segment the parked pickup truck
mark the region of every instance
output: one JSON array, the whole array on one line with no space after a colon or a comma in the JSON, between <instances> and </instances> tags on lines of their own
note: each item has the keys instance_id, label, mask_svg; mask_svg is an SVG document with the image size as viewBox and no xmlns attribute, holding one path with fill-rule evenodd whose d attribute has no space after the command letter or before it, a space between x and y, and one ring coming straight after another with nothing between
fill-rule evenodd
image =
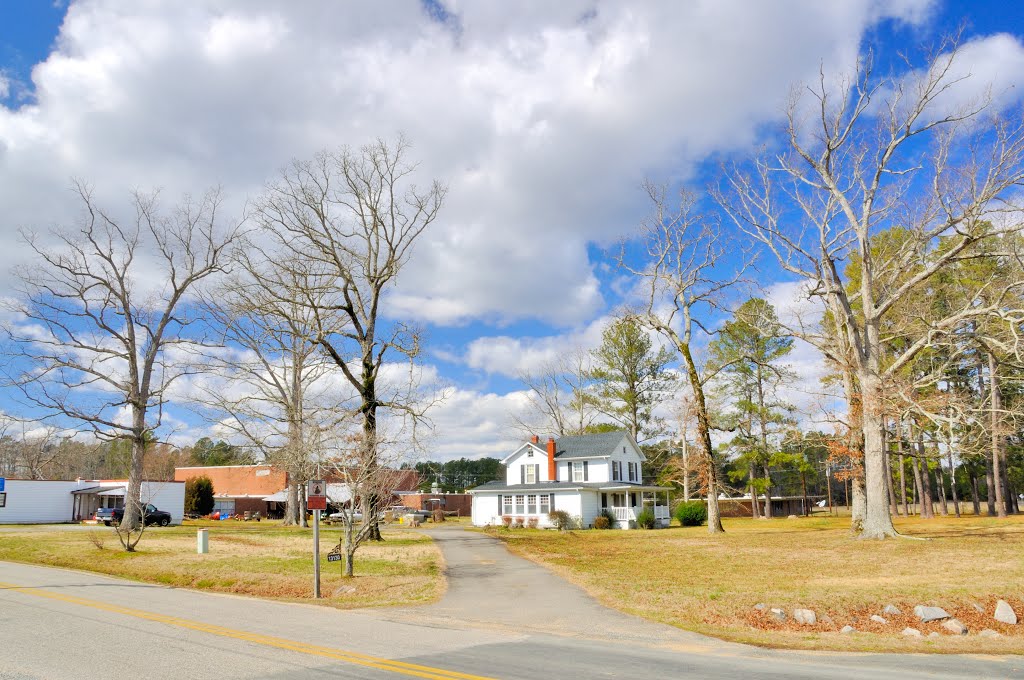
<instances>
[{"instance_id":1,"label":"parked pickup truck","mask_svg":"<svg viewBox=\"0 0 1024 680\"><path fill-rule=\"evenodd\" d=\"M166 526L170 524L171 520L171 516L168 512L159 510L153 504L146 504L143 508L143 516L146 525L150 525L157 524L161 526ZM109 526L113 523L119 524L123 518L124 508L99 508L94 516L97 521Z\"/></svg>"}]
</instances>

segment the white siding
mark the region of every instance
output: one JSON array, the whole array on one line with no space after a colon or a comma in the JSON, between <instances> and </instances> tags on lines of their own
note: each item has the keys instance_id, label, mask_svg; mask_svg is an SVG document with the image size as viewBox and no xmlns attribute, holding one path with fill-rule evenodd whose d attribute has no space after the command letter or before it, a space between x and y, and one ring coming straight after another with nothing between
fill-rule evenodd
<instances>
[{"instance_id":1,"label":"white siding","mask_svg":"<svg viewBox=\"0 0 1024 680\"><path fill-rule=\"evenodd\" d=\"M96 485L90 482L23 480L7 480L5 484L6 506L0 509L0 524L37 523L56 523L72 521L73 490Z\"/></svg>"},{"instance_id":2,"label":"white siding","mask_svg":"<svg viewBox=\"0 0 1024 680\"><path fill-rule=\"evenodd\" d=\"M555 509L567 512L572 517L581 517L582 512L579 492L571 492L573 493L559 494L555 494Z\"/></svg>"},{"instance_id":3,"label":"white siding","mask_svg":"<svg viewBox=\"0 0 1024 680\"><path fill-rule=\"evenodd\" d=\"M537 478L536 483L550 481L548 477L548 463L547 454L543 443L534 446L525 445L505 461L507 467L506 484L511 485L523 484L521 468L526 465L537 465Z\"/></svg>"},{"instance_id":4,"label":"white siding","mask_svg":"<svg viewBox=\"0 0 1024 680\"><path fill-rule=\"evenodd\" d=\"M474 526L501 525L501 516L499 502L500 495L495 493L493 494L473 494L472 501L472 522Z\"/></svg>"},{"instance_id":5,"label":"white siding","mask_svg":"<svg viewBox=\"0 0 1024 680\"><path fill-rule=\"evenodd\" d=\"M607 478L599 481L617 481L639 483L643 482L642 456L640 452L632 443L629 438L624 436L622 440L617 444L613 451L611 459L608 461L606 470ZM612 461L619 461L621 471L619 480L614 480L612 476ZM628 471L630 461L636 465L635 478L630 481Z\"/></svg>"},{"instance_id":6,"label":"white siding","mask_svg":"<svg viewBox=\"0 0 1024 680\"><path fill-rule=\"evenodd\" d=\"M592 527L595 518L599 510L599 492L591 490L583 490L579 492L580 494L580 501L581 507L580 514L582 526L586 528Z\"/></svg>"}]
</instances>

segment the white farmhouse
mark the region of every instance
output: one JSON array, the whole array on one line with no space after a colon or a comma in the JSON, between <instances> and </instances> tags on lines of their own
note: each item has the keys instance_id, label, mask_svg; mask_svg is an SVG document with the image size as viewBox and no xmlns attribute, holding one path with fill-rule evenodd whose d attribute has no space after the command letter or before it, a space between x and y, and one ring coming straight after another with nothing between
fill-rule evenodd
<instances>
[{"instance_id":1,"label":"white farmhouse","mask_svg":"<svg viewBox=\"0 0 1024 680\"><path fill-rule=\"evenodd\" d=\"M560 510L579 520L581 527L591 527L596 517L606 510L614 517L616 528L635 528L637 515L644 509L652 510L659 526L667 526L669 522L668 488L643 484L643 464L647 459L627 431L615 431L596 434L550 438L543 444L536 435L501 461L506 467L506 480L487 483L470 490L473 499L472 518L474 526L501 525L503 517L511 517L512 521L536 519L539 527L551 527L548 513L552 510Z\"/></svg>"}]
</instances>

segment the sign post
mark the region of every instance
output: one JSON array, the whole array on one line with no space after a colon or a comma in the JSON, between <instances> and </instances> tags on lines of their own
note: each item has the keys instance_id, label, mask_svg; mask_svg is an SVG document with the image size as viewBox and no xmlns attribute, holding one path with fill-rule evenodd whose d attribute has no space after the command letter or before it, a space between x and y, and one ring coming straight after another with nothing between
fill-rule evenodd
<instances>
[{"instance_id":1,"label":"sign post","mask_svg":"<svg viewBox=\"0 0 1024 680\"><path fill-rule=\"evenodd\" d=\"M324 480L310 480L307 487L307 508L313 511L314 518L313 535L314 582L313 595L314 599L321 598L320 569L319 526L321 510L326 509L326 485Z\"/></svg>"}]
</instances>

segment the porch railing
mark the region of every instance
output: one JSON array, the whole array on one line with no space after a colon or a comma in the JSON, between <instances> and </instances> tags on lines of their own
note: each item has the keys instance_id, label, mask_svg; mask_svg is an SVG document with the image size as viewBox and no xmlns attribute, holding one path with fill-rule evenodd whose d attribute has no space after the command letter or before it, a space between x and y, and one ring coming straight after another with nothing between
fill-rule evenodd
<instances>
[{"instance_id":1,"label":"porch railing","mask_svg":"<svg viewBox=\"0 0 1024 680\"><path fill-rule=\"evenodd\" d=\"M626 521L635 520L636 516L632 508L624 507L612 507L610 509L617 521Z\"/></svg>"}]
</instances>

